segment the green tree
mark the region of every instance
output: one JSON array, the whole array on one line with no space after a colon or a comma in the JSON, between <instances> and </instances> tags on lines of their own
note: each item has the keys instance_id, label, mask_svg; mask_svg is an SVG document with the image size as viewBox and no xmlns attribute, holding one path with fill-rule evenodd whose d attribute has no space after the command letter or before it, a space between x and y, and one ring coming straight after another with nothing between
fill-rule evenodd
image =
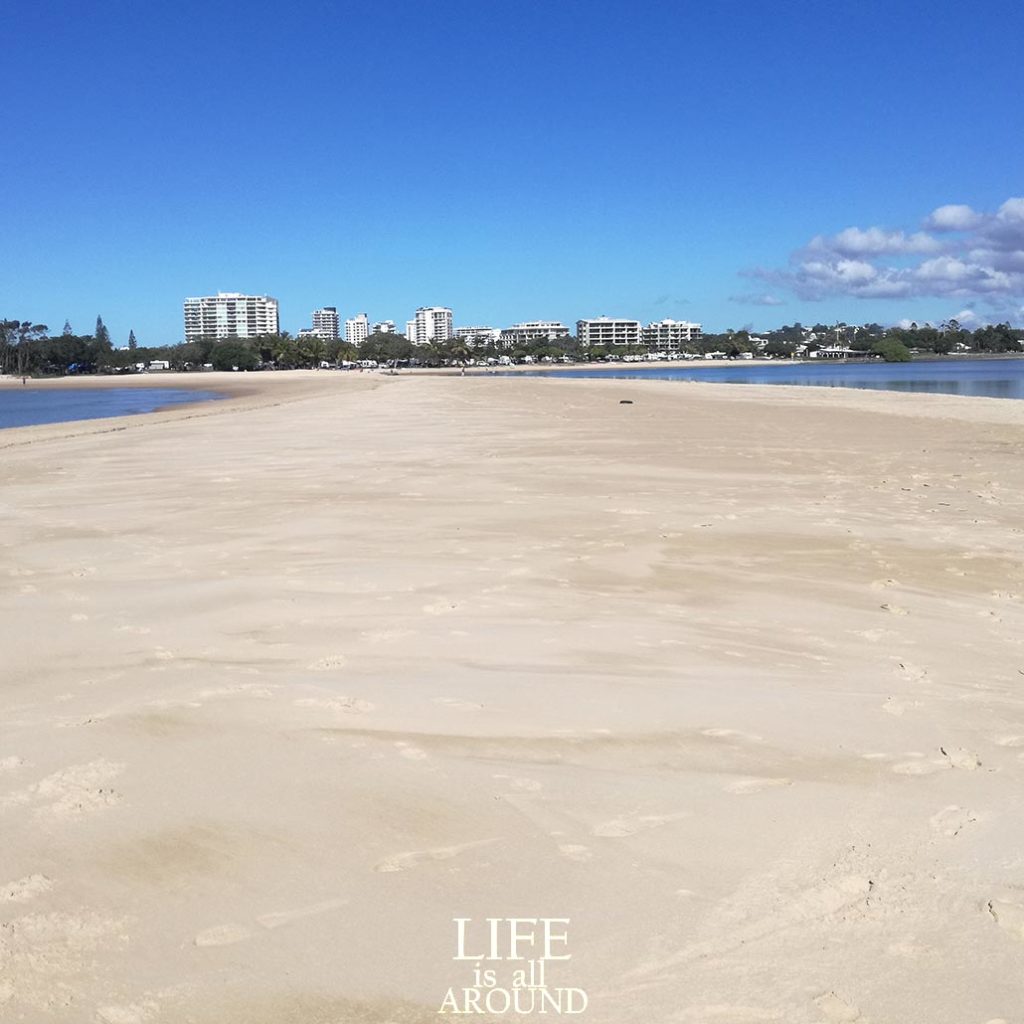
<instances>
[{"instance_id":1,"label":"green tree","mask_svg":"<svg viewBox=\"0 0 1024 1024\"><path fill-rule=\"evenodd\" d=\"M392 362L405 361L411 359L416 351L416 346L405 337L396 333L384 332L376 332L367 337L359 346L359 358L373 360L380 362Z\"/></svg>"},{"instance_id":2,"label":"green tree","mask_svg":"<svg viewBox=\"0 0 1024 1024\"><path fill-rule=\"evenodd\" d=\"M94 337L94 363L98 370L111 365L113 348L108 330L104 324L101 316L97 316L96 331Z\"/></svg>"},{"instance_id":3,"label":"green tree","mask_svg":"<svg viewBox=\"0 0 1024 1024\"><path fill-rule=\"evenodd\" d=\"M774 337L765 345L765 355L776 358L791 357L795 352L795 345L781 337Z\"/></svg>"},{"instance_id":4,"label":"green tree","mask_svg":"<svg viewBox=\"0 0 1024 1024\"><path fill-rule=\"evenodd\" d=\"M47 325L34 324L30 321L4 320L0 322L0 334L3 344L3 369L5 373L14 373L23 378L41 369L41 347L39 343L45 338L48 330Z\"/></svg>"},{"instance_id":5,"label":"green tree","mask_svg":"<svg viewBox=\"0 0 1024 1024\"><path fill-rule=\"evenodd\" d=\"M128 349L134 352L137 348L137 341L133 330L130 330L128 341Z\"/></svg>"},{"instance_id":6,"label":"green tree","mask_svg":"<svg viewBox=\"0 0 1024 1024\"><path fill-rule=\"evenodd\" d=\"M72 327L69 320L67 318L64 325L62 334L65 336L73 336L73 332Z\"/></svg>"},{"instance_id":7,"label":"green tree","mask_svg":"<svg viewBox=\"0 0 1024 1024\"><path fill-rule=\"evenodd\" d=\"M257 353L242 341L230 339L215 345L211 354L211 361L215 370L226 371L237 370L255 370L260 362Z\"/></svg>"},{"instance_id":8,"label":"green tree","mask_svg":"<svg viewBox=\"0 0 1024 1024\"><path fill-rule=\"evenodd\" d=\"M872 344L871 351L883 358L885 362L909 362L912 358L911 353L904 343L897 339L888 336Z\"/></svg>"}]
</instances>

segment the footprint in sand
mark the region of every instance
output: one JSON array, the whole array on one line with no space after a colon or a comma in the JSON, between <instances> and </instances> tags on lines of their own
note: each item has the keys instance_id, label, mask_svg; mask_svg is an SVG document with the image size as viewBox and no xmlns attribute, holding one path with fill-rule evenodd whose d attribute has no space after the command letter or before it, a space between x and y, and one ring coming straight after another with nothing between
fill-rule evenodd
<instances>
[{"instance_id":1,"label":"footprint in sand","mask_svg":"<svg viewBox=\"0 0 1024 1024\"><path fill-rule=\"evenodd\" d=\"M348 905L350 901L346 898L337 898L318 903L288 910L260 915L257 920L261 927L271 930L301 920L328 912Z\"/></svg>"},{"instance_id":2,"label":"footprint in sand","mask_svg":"<svg viewBox=\"0 0 1024 1024\"><path fill-rule=\"evenodd\" d=\"M579 863L585 863L591 861L593 857L593 853L588 846L578 844L559 844L558 849L559 853L567 859Z\"/></svg>"},{"instance_id":3,"label":"footprint in sand","mask_svg":"<svg viewBox=\"0 0 1024 1024\"><path fill-rule=\"evenodd\" d=\"M728 728L710 728L701 730L701 734L711 738L738 739L753 742L763 742L763 738L758 735L741 730Z\"/></svg>"},{"instance_id":4,"label":"footprint in sand","mask_svg":"<svg viewBox=\"0 0 1024 1024\"><path fill-rule=\"evenodd\" d=\"M951 805L938 812L929 819L929 823L934 830L948 837L955 837L966 827L971 824L976 823L978 819L974 813L955 805Z\"/></svg>"},{"instance_id":5,"label":"footprint in sand","mask_svg":"<svg viewBox=\"0 0 1024 1024\"><path fill-rule=\"evenodd\" d=\"M146 1000L145 1002L119 1006L100 1007L97 1011L97 1020L103 1024L146 1024L146 1022L156 1020L159 1015L159 1004L151 1000Z\"/></svg>"},{"instance_id":6,"label":"footprint in sand","mask_svg":"<svg viewBox=\"0 0 1024 1024\"><path fill-rule=\"evenodd\" d=\"M464 711L475 711L482 710L483 704L476 702L467 701L459 698L441 697L433 698L433 703L449 707L455 710Z\"/></svg>"},{"instance_id":7,"label":"footprint in sand","mask_svg":"<svg viewBox=\"0 0 1024 1024\"><path fill-rule=\"evenodd\" d=\"M921 667L909 662L898 661L898 674L907 681L916 683L925 680L929 675L929 669Z\"/></svg>"},{"instance_id":8,"label":"footprint in sand","mask_svg":"<svg viewBox=\"0 0 1024 1024\"><path fill-rule=\"evenodd\" d=\"M400 756L408 760L418 761L427 760L429 756L427 752L418 747L403 741L396 741L394 745L398 750Z\"/></svg>"},{"instance_id":9,"label":"footprint in sand","mask_svg":"<svg viewBox=\"0 0 1024 1024\"><path fill-rule=\"evenodd\" d=\"M276 687L270 687L254 683L237 683L220 687L203 690L194 695L202 700L225 697L246 697L260 699L271 699L274 695Z\"/></svg>"},{"instance_id":10,"label":"footprint in sand","mask_svg":"<svg viewBox=\"0 0 1024 1024\"><path fill-rule=\"evenodd\" d=\"M993 742L997 745L1002 747L1015 748L1024 747L1024 735L1014 734L1016 735L1005 735L993 738ZM4 763L0 760L0 769L1 771Z\"/></svg>"},{"instance_id":11,"label":"footprint in sand","mask_svg":"<svg viewBox=\"0 0 1024 1024\"><path fill-rule=\"evenodd\" d=\"M1016 937L1024 940L1024 906L1014 898L1002 899L997 898L987 901L986 910L996 923Z\"/></svg>"},{"instance_id":12,"label":"footprint in sand","mask_svg":"<svg viewBox=\"0 0 1024 1024\"><path fill-rule=\"evenodd\" d=\"M619 838L631 836L640 832L660 827L666 824L688 817L686 811L665 815L648 815L617 818L597 825L591 830L593 835L602 838Z\"/></svg>"},{"instance_id":13,"label":"footprint in sand","mask_svg":"<svg viewBox=\"0 0 1024 1024\"><path fill-rule=\"evenodd\" d=\"M197 947L218 947L233 944L250 939L254 933L248 928L235 922L204 929L195 936L194 943Z\"/></svg>"},{"instance_id":14,"label":"footprint in sand","mask_svg":"<svg viewBox=\"0 0 1024 1024\"><path fill-rule=\"evenodd\" d=\"M982 762L977 755L961 747L940 747L940 752L953 768L972 771L982 766Z\"/></svg>"},{"instance_id":15,"label":"footprint in sand","mask_svg":"<svg viewBox=\"0 0 1024 1024\"><path fill-rule=\"evenodd\" d=\"M540 792L543 788L543 784L536 780L525 777L517 777L504 774L496 774L491 776L493 778L507 781L511 790L518 792Z\"/></svg>"},{"instance_id":16,"label":"footprint in sand","mask_svg":"<svg viewBox=\"0 0 1024 1024\"><path fill-rule=\"evenodd\" d=\"M51 815L59 817L73 817L119 803L122 797L109 787L109 782L123 771L124 765L101 759L86 764L74 765L56 772L24 790L14 793L0 802L0 806L20 805L36 803L36 815Z\"/></svg>"},{"instance_id":17,"label":"footprint in sand","mask_svg":"<svg viewBox=\"0 0 1024 1024\"><path fill-rule=\"evenodd\" d=\"M341 654L336 654L323 657L308 665L307 669L313 671L335 671L344 668L347 663L347 657Z\"/></svg>"},{"instance_id":18,"label":"footprint in sand","mask_svg":"<svg viewBox=\"0 0 1024 1024\"><path fill-rule=\"evenodd\" d=\"M792 780L784 777L751 777L732 781L723 787L725 792L737 795L743 795L760 792L767 789L792 785Z\"/></svg>"},{"instance_id":19,"label":"footprint in sand","mask_svg":"<svg viewBox=\"0 0 1024 1024\"><path fill-rule=\"evenodd\" d=\"M457 609L457 605L447 600L441 599L430 604L424 605L422 609L424 613L435 616L448 614Z\"/></svg>"},{"instance_id":20,"label":"footprint in sand","mask_svg":"<svg viewBox=\"0 0 1024 1024\"><path fill-rule=\"evenodd\" d=\"M880 706L881 710L891 715L899 717L903 715L906 710L923 706L920 701L903 701L891 696Z\"/></svg>"},{"instance_id":21,"label":"footprint in sand","mask_svg":"<svg viewBox=\"0 0 1024 1024\"><path fill-rule=\"evenodd\" d=\"M896 635L890 630L876 628L867 630L853 631L854 635L859 636L873 643L877 643L884 638L891 637Z\"/></svg>"},{"instance_id":22,"label":"footprint in sand","mask_svg":"<svg viewBox=\"0 0 1024 1024\"><path fill-rule=\"evenodd\" d=\"M371 702L359 698L345 697L336 698L305 698L296 700L292 703L297 707L319 709L349 714L367 712L373 710L374 706Z\"/></svg>"},{"instance_id":23,"label":"footprint in sand","mask_svg":"<svg viewBox=\"0 0 1024 1024\"><path fill-rule=\"evenodd\" d=\"M884 603L879 607L883 610L891 614L899 616L904 616L908 615L908 610L902 607L888 603Z\"/></svg>"},{"instance_id":24,"label":"footprint in sand","mask_svg":"<svg viewBox=\"0 0 1024 1024\"><path fill-rule=\"evenodd\" d=\"M24 760L20 757L13 755L0 758L0 774L16 771L25 765Z\"/></svg>"},{"instance_id":25,"label":"footprint in sand","mask_svg":"<svg viewBox=\"0 0 1024 1024\"><path fill-rule=\"evenodd\" d=\"M427 863L451 859L466 851L492 844L499 840L491 838L458 845L398 853L384 859L374 866L374 871L380 873L400 872Z\"/></svg>"},{"instance_id":26,"label":"footprint in sand","mask_svg":"<svg viewBox=\"0 0 1024 1024\"><path fill-rule=\"evenodd\" d=\"M858 1008L840 997L834 992L829 992L817 997L814 1001L827 1021L834 1022L838 1024L850 1024L863 1019Z\"/></svg>"},{"instance_id":27,"label":"footprint in sand","mask_svg":"<svg viewBox=\"0 0 1024 1024\"><path fill-rule=\"evenodd\" d=\"M872 589L877 590L887 589L892 587L899 586L899 581L892 578L885 578L872 581L871 586Z\"/></svg>"},{"instance_id":28,"label":"footprint in sand","mask_svg":"<svg viewBox=\"0 0 1024 1024\"><path fill-rule=\"evenodd\" d=\"M900 762L894 765L891 770L896 774L914 776L924 776L946 770L950 767L949 762L938 760L927 761L922 759L918 760Z\"/></svg>"},{"instance_id":29,"label":"footprint in sand","mask_svg":"<svg viewBox=\"0 0 1024 1024\"><path fill-rule=\"evenodd\" d=\"M0 886L0 903L22 903L27 902L53 888L53 881L43 874L34 874Z\"/></svg>"}]
</instances>

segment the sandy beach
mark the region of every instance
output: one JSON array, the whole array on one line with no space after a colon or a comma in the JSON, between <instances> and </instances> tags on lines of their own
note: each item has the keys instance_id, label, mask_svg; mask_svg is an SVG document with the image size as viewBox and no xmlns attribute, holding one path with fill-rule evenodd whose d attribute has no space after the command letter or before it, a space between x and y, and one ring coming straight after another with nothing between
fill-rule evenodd
<instances>
[{"instance_id":1,"label":"sandy beach","mask_svg":"<svg viewBox=\"0 0 1024 1024\"><path fill-rule=\"evenodd\" d=\"M150 377L149 384L228 389L230 399L144 416L0 431L2 640L0 695L0 1020L48 1024L420 1024L435 1021L447 992L473 986L475 962L457 960L455 918L566 918L568 960L548 962L547 985L584 991L587 1024L1022 1024L1024 1001L1024 402L919 395L678 382L305 373ZM492 962L501 988L516 964Z\"/></svg>"}]
</instances>

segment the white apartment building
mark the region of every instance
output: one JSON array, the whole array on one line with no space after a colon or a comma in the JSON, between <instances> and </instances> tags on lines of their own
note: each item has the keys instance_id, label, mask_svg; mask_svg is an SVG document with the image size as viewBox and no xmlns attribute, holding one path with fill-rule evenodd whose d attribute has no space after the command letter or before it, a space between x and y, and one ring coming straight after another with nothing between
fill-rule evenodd
<instances>
[{"instance_id":1,"label":"white apartment building","mask_svg":"<svg viewBox=\"0 0 1024 1024\"><path fill-rule=\"evenodd\" d=\"M641 340L641 323L636 320L619 319L603 316L598 318L577 320L577 338L581 347L596 346L616 346L639 345Z\"/></svg>"},{"instance_id":2,"label":"white apartment building","mask_svg":"<svg viewBox=\"0 0 1024 1024\"><path fill-rule=\"evenodd\" d=\"M336 307L323 307L312 312L312 332L324 340L329 341L337 340L339 336L339 317Z\"/></svg>"},{"instance_id":3,"label":"white apartment building","mask_svg":"<svg viewBox=\"0 0 1024 1024\"><path fill-rule=\"evenodd\" d=\"M569 337L569 328L560 322L550 321L533 321L514 324L500 332L501 344L507 348L520 344L527 344L539 341L555 341Z\"/></svg>"},{"instance_id":4,"label":"white apartment building","mask_svg":"<svg viewBox=\"0 0 1024 1024\"><path fill-rule=\"evenodd\" d=\"M498 344L501 332L500 330L486 326L471 326L457 328L455 332L456 337L462 339L470 346L481 345Z\"/></svg>"},{"instance_id":5,"label":"white apartment building","mask_svg":"<svg viewBox=\"0 0 1024 1024\"><path fill-rule=\"evenodd\" d=\"M406 327L406 336L408 340L418 345L424 345L434 341L443 341L453 336L453 314L451 309L446 307L422 307L417 309L414 318L408 321Z\"/></svg>"},{"instance_id":6,"label":"white apartment building","mask_svg":"<svg viewBox=\"0 0 1024 1024\"><path fill-rule=\"evenodd\" d=\"M375 334L380 333L394 334L396 331L396 323L392 320L383 320L385 321L374 322L371 327L371 333Z\"/></svg>"},{"instance_id":7,"label":"white apartment building","mask_svg":"<svg viewBox=\"0 0 1024 1024\"><path fill-rule=\"evenodd\" d=\"M369 323L367 313L359 313L354 317L345 320L345 341L350 344L357 345L366 340L369 334Z\"/></svg>"},{"instance_id":8,"label":"white apartment building","mask_svg":"<svg viewBox=\"0 0 1024 1024\"><path fill-rule=\"evenodd\" d=\"M251 338L279 332L278 301L272 297L220 292L215 296L185 298L184 305L185 341L190 342L205 338L219 339L234 338Z\"/></svg>"},{"instance_id":9,"label":"white apartment building","mask_svg":"<svg viewBox=\"0 0 1024 1024\"><path fill-rule=\"evenodd\" d=\"M702 324L665 319L647 325L642 329L641 336L642 343L653 351L676 352L692 347L702 339Z\"/></svg>"}]
</instances>

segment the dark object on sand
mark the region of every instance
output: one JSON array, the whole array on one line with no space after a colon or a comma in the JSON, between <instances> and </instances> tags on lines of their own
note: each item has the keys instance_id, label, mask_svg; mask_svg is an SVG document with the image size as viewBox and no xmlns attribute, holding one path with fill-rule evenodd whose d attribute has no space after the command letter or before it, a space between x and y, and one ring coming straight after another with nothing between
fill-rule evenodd
<instances>
[{"instance_id":1,"label":"dark object on sand","mask_svg":"<svg viewBox=\"0 0 1024 1024\"><path fill-rule=\"evenodd\" d=\"M633 404L633 400L624 399L619 401L619 404Z\"/></svg>"}]
</instances>

